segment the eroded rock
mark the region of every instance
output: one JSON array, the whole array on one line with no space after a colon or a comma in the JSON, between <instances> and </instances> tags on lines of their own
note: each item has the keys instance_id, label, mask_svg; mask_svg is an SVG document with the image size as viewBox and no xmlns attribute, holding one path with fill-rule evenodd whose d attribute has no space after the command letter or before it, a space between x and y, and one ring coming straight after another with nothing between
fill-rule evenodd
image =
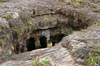
<instances>
[{"instance_id":1,"label":"eroded rock","mask_svg":"<svg viewBox=\"0 0 100 66\"><path fill-rule=\"evenodd\" d=\"M94 42L99 38L99 20L100 22L99 15L100 15L99 10L97 7L99 7L99 4L95 5L95 7L90 7L94 4L89 4L94 1L90 1L88 2L80 1L73 3L74 1L73 2L66 5L65 3L60 2L52 0L48 1L49 0L42 0L44 1L38 0L35 1L31 0L9 0L9 1L4 3L0 3L0 30L1 28L0 35L2 35L0 38L0 55L4 57L0 57L1 61L0 62L7 61L8 56L12 54L17 54L39 48L43 48L47 47L47 44L51 41L53 44L54 45L60 41L61 41L61 43L63 47L61 47L59 51L59 49L55 49L56 50L59 55L55 55L57 54L53 51L52 52L48 52L49 48L45 50L47 54L51 58L53 59L53 62L59 65L60 62L61 62L61 65L65 65L63 64L70 66L81 66L78 64L79 65L75 64L75 65L72 59L70 54L69 57L67 57L62 55L66 55L65 52L71 52L71 53L75 60L76 61L80 63L85 64L84 59L89 57L89 54L88 54L91 48L97 47L97 45L99 45L99 40L98 42ZM76 33L72 35L71 33L72 33L76 30L78 30L85 29L94 24L96 26L90 29L87 29L87 32L83 32L79 34ZM36 52L40 52L41 54L45 53L41 50ZM72 61L71 65L67 65L69 64L64 62L70 62ZM79 3L82 3L82 7L80 8L77 7L81 4ZM64 36L68 36L63 39L62 42L61 40L63 37ZM10 61L4 64L5 65L10 63L10 62ZM65 47L69 50L65 50L64 46ZM58 48L59 48L60 44L59 46L54 46ZM96 47L95 45L94 47L95 43L97 43ZM65 60L68 59L69 59L71 58L71 60ZM30 45L33 43L35 45ZM34 46L33 48L29 46ZM55 48L51 48L51 50L52 50ZM51 55L50 55L47 53L51 53ZM36 58L37 55L33 57ZM26 56L29 58L30 58L30 56ZM93 10L96 8L96 11ZM24 57L22 53L23 59ZM60 37L62 34L63 36ZM59 37L61 39L58 39ZM90 44L87 43L91 42L90 43ZM20 57L19 54L18 57ZM61 57L61 58L58 57L62 56ZM34 52L33 55L35 54ZM54 57L51 56L53 55ZM70 33L71 35L69 35ZM65 59L63 58L67 58ZM56 60L57 58L58 60ZM58 61L59 59L60 61ZM64 60L62 61L60 60ZM19 60L18 62L20 62ZM85 8L87 9L84 9ZM10 59L11 61L11 58ZM15 62L14 63L15 65Z\"/></svg>"}]
</instances>

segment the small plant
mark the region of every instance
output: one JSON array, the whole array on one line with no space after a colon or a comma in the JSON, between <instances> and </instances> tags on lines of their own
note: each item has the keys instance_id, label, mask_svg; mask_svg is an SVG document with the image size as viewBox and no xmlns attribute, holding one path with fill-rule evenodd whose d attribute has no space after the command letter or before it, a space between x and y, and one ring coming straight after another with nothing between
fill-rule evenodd
<instances>
[{"instance_id":1,"label":"small plant","mask_svg":"<svg viewBox=\"0 0 100 66\"><path fill-rule=\"evenodd\" d=\"M36 60L33 61L34 65L36 66L39 60L37 57Z\"/></svg>"},{"instance_id":2,"label":"small plant","mask_svg":"<svg viewBox=\"0 0 100 66\"><path fill-rule=\"evenodd\" d=\"M89 56L88 62L90 63L87 64L91 64L88 66L100 66L100 56L96 53L100 50L100 46L97 47L99 48L94 48L96 49L92 48L90 53L89 54L90 58Z\"/></svg>"},{"instance_id":3,"label":"small plant","mask_svg":"<svg viewBox=\"0 0 100 66\"><path fill-rule=\"evenodd\" d=\"M49 16L52 17L52 16L49 12Z\"/></svg>"},{"instance_id":4,"label":"small plant","mask_svg":"<svg viewBox=\"0 0 100 66\"><path fill-rule=\"evenodd\" d=\"M4 36L8 39L10 39L10 36L8 35Z\"/></svg>"},{"instance_id":5,"label":"small plant","mask_svg":"<svg viewBox=\"0 0 100 66\"><path fill-rule=\"evenodd\" d=\"M48 47L49 47L53 46L52 42L50 43L48 43Z\"/></svg>"},{"instance_id":6,"label":"small plant","mask_svg":"<svg viewBox=\"0 0 100 66\"><path fill-rule=\"evenodd\" d=\"M3 18L7 19L7 20L11 18L12 18L11 13L8 14L3 17Z\"/></svg>"},{"instance_id":7,"label":"small plant","mask_svg":"<svg viewBox=\"0 0 100 66\"><path fill-rule=\"evenodd\" d=\"M37 58L33 61L32 65L35 66L52 66L52 64L48 59L47 61L48 58L45 59L47 60L42 60L41 58L42 61L39 60L39 58ZM54 66L56 66L55 64Z\"/></svg>"},{"instance_id":8,"label":"small plant","mask_svg":"<svg viewBox=\"0 0 100 66\"><path fill-rule=\"evenodd\" d=\"M13 31L15 35L14 35L16 38L21 36L21 29L17 28L18 29L13 29Z\"/></svg>"},{"instance_id":9,"label":"small plant","mask_svg":"<svg viewBox=\"0 0 100 66\"><path fill-rule=\"evenodd\" d=\"M95 8L96 3L95 5L95 3L90 3L90 7Z\"/></svg>"},{"instance_id":10,"label":"small plant","mask_svg":"<svg viewBox=\"0 0 100 66\"><path fill-rule=\"evenodd\" d=\"M48 18L45 17L44 20L45 23L50 22L50 23L54 21L54 19L52 17Z\"/></svg>"},{"instance_id":11,"label":"small plant","mask_svg":"<svg viewBox=\"0 0 100 66\"><path fill-rule=\"evenodd\" d=\"M31 38L30 37L29 33L28 35L27 33L27 39Z\"/></svg>"},{"instance_id":12,"label":"small plant","mask_svg":"<svg viewBox=\"0 0 100 66\"><path fill-rule=\"evenodd\" d=\"M97 27L98 23L98 22L95 23Z\"/></svg>"},{"instance_id":13,"label":"small plant","mask_svg":"<svg viewBox=\"0 0 100 66\"><path fill-rule=\"evenodd\" d=\"M76 3L73 3L74 7L78 8L82 5L78 2L74 2Z\"/></svg>"},{"instance_id":14,"label":"small plant","mask_svg":"<svg viewBox=\"0 0 100 66\"><path fill-rule=\"evenodd\" d=\"M32 25L32 18L29 18L27 21L28 24L31 25Z\"/></svg>"},{"instance_id":15,"label":"small plant","mask_svg":"<svg viewBox=\"0 0 100 66\"><path fill-rule=\"evenodd\" d=\"M27 23L30 25L32 25L32 22L30 21Z\"/></svg>"},{"instance_id":16,"label":"small plant","mask_svg":"<svg viewBox=\"0 0 100 66\"><path fill-rule=\"evenodd\" d=\"M23 34L21 33L17 36L19 37Z\"/></svg>"},{"instance_id":17,"label":"small plant","mask_svg":"<svg viewBox=\"0 0 100 66\"><path fill-rule=\"evenodd\" d=\"M23 6L22 9L23 10L24 10Z\"/></svg>"},{"instance_id":18,"label":"small plant","mask_svg":"<svg viewBox=\"0 0 100 66\"><path fill-rule=\"evenodd\" d=\"M97 20L96 22L95 20L94 22L97 27L98 23Z\"/></svg>"},{"instance_id":19,"label":"small plant","mask_svg":"<svg viewBox=\"0 0 100 66\"><path fill-rule=\"evenodd\" d=\"M66 3L66 4L70 5L68 4L71 4L71 0L67 0Z\"/></svg>"},{"instance_id":20,"label":"small plant","mask_svg":"<svg viewBox=\"0 0 100 66\"><path fill-rule=\"evenodd\" d=\"M43 60L43 62L44 66L47 66L49 62L50 61Z\"/></svg>"}]
</instances>

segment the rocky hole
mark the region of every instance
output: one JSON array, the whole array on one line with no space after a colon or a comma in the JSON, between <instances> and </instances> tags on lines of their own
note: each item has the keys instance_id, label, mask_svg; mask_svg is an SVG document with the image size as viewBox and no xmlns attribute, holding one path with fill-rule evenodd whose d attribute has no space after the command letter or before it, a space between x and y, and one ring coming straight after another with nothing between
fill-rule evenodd
<instances>
[{"instance_id":1,"label":"rocky hole","mask_svg":"<svg viewBox=\"0 0 100 66\"><path fill-rule=\"evenodd\" d=\"M35 49L35 39L32 37L31 37L26 41L27 47L27 51L30 51Z\"/></svg>"},{"instance_id":2,"label":"rocky hole","mask_svg":"<svg viewBox=\"0 0 100 66\"><path fill-rule=\"evenodd\" d=\"M41 48L46 48L47 46L47 38L44 36L40 36L40 40L39 38L40 42Z\"/></svg>"},{"instance_id":3,"label":"rocky hole","mask_svg":"<svg viewBox=\"0 0 100 66\"><path fill-rule=\"evenodd\" d=\"M34 37L30 37L27 41L26 39L26 43L27 51L31 51L36 49L45 48L49 46L47 45L51 43L52 45L50 46L54 46L56 43L60 42L65 35L63 34L57 34L53 36L50 36L50 39L48 44L47 39L45 36L40 36L39 41L41 46L37 48L36 48L35 44L36 46Z\"/></svg>"},{"instance_id":4,"label":"rocky hole","mask_svg":"<svg viewBox=\"0 0 100 66\"><path fill-rule=\"evenodd\" d=\"M50 36L51 42L52 42L52 46L56 45L54 44L60 42L65 35L63 34L57 34L53 36Z\"/></svg>"}]
</instances>

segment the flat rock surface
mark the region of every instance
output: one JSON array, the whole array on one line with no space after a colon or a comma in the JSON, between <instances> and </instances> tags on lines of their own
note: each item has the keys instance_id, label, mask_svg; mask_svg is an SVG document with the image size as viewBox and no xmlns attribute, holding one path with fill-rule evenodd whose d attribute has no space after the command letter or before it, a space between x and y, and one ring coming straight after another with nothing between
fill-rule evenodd
<instances>
[{"instance_id":1,"label":"flat rock surface","mask_svg":"<svg viewBox=\"0 0 100 66\"><path fill-rule=\"evenodd\" d=\"M30 52L26 52L18 55L13 56L9 59L13 59L11 60L10 60L2 64L4 66L20 66L18 65L23 66L32 66L32 64L34 60L37 56L42 60L47 58L48 56L48 58L51 62L52 63L57 65L57 66L61 65L62 66L85 66L83 65L82 65L75 63L72 57L66 48L61 47L60 42L59 45L49 48L40 49L34 50Z\"/></svg>"}]
</instances>

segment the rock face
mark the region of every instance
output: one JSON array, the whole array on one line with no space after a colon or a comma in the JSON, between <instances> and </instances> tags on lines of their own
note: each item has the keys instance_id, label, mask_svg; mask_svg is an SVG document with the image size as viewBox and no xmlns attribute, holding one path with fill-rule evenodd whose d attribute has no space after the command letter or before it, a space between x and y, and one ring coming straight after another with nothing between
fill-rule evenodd
<instances>
[{"instance_id":1,"label":"rock face","mask_svg":"<svg viewBox=\"0 0 100 66\"><path fill-rule=\"evenodd\" d=\"M83 33L78 33L71 35L68 36L63 38L62 45L64 47L68 48L71 53L75 58L75 59L77 62L85 64L85 60L83 59L89 58L89 54L91 50L92 51L93 48L98 48L100 45L99 41L100 43L100 36L99 38L100 33L99 30L100 26L99 26L95 28L91 27L93 28L89 28L89 30L87 29L88 30L81 32ZM99 51L98 53L99 50L95 52L97 52L97 55L99 55ZM80 59L79 61L77 60Z\"/></svg>"},{"instance_id":2,"label":"rock face","mask_svg":"<svg viewBox=\"0 0 100 66\"><path fill-rule=\"evenodd\" d=\"M10 0L4 3L0 3L0 46L0 62L10 60L12 61L7 62L3 64L4 66L9 65L9 63L13 62L10 66L22 62L28 62L30 61L25 61L28 60L31 56L27 53L33 54L32 57L35 58L38 56L41 58L43 58L50 57L54 64L58 65L61 63L62 66L80 66L82 65L76 64L74 64L74 60L72 59L74 58L76 62L78 62L84 64L86 64L85 63L84 59L89 57L89 53L91 49L92 48L97 47L99 44L99 26L100 16L99 1L94 3L95 2L91 0L85 1L78 1L74 2L74 1L65 3L61 0L58 1L52 0ZM56 43L60 44L51 48L43 49L36 50L31 52L27 52L25 51L30 51L39 48L46 48L49 43L51 43L51 41L54 46ZM16 57L16 61L11 60L12 59L14 59L12 57ZM22 61L17 61L19 60L22 55ZM87 31L80 31L81 29L85 29ZM80 32L81 33L75 33L76 30ZM39 53L37 55L35 52L40 52L40 56ZM18 55L12 56L14 54L20 54ZM25 54L27 58L24 60ZM29 65L31 63L33 59L31 59ZM21 54L22 52L26 52L25 53ZM75 56L72 58L71 55ZM62 37L64 39L61 41ZM8 56L10 56L11 56L9 59ZM57 56L56 54L55 52L57 52ZM93 45L97 44L96 45L96 46ZM79 5L82 4L81 6ZM89 27L88 29L86 28ZM70 60L65 60L68 59Z\"/></svg>"},{"instance_id":3,"label":"rock face","mask_svg":"<svg viewBox=\"0 0 100 66\"><path fill-rule=\"evenodd\" d=\"M26 52L18 55L15 55L9 58L11 61L6 62L1 65L6 66L14 66L12 65L17 66L19 66L19 64L22 66L33 66L33 59L34 61L37 56L38 56L39 59L40 57L40 61L41 61L45 59L46 61L48 57L49 60L52 64L54 66L54 65L59 66L59 65L64 66L85 66L83 65L82 65L75 63L73 59L70 54L70 52L67 52L69 51L65 49L67 48L63 48L61 45L61 43L59 43L59 45L54 46L54 47L42 49L38 49L30 52Z\"/></svg>"}]
</instances>

